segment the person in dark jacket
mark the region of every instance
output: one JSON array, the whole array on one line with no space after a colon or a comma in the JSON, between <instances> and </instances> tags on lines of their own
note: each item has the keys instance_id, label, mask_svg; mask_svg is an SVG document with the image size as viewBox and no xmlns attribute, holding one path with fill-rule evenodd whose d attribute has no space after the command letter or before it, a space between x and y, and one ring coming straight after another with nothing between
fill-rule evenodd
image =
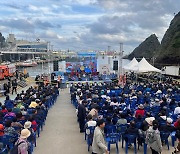
<instances>
[{"instance_id":1,"label":"person in dark jacket","mask_svg":"<svg viewBox=\"0 0 180 154\"><path fill-rule=\"evenodd\" d=\"M136 129L135 121L131 121L130 124L129 128L127 128L127 130L125 132L125 137L124 138L126 142L128 139L126 135L136 135L137 138L139 134L137 127ZM131 146L130 144L129 146Z\"/></svg>"},{"instance_id":2,"label":"person in dark jacket","mask_svg":"<svg viewBox=\"0 0 180 154\"><path fill-rule=\"evenodd\" d=\"M16 79L12 81L12 96L14 91L15 91L17 95L17 80Z\"/></svg>"},{"instance_id":3,"label":"person in dark jacket","mask_svg":"<svg viewBox=\"0 0 180 154\"><path fill-rule=\"evenodd\" d=\"M138 130L135 126L135 121L131 121L130 124L129 129L128 127L126 131L125 134L138 135Z\"/></svg>"},{"instance_id":4,"label":"person in dark jacket","mask_svg":"<svg viewBox=\"0 0 180 154\"><path fill-rule=\"evenodd\" d=\"M10 108L11 110L14 106L14 103L13 102L8 95L7 97L6 95L6 100L4 102L5 107L8 109Z\"/></svg>"},{"instance_id":5,"label":"person in dark jacket","mask_svg":"<svg viewBox=\"0 0 180 154\"><path fill-rule=\"evenodd\" d=\"M176 129L172 124L173 120L171 118L167 118L166 125L162 125L159 127L159 131L167 132L172 133L174 131L176 131Z\"/></svg>"},{"instance_id":6,"label":"person in dark jacket","mask_svg":"<svg viewBox=\"0 0 180 154\"><path fill-rule=\"evenodd\" d=\"M85 107L86 101L85 102L83 99L82 104L79 104L78 109L78 113L77 117L78 115L78 120L80 129L80 133L83 133L84 132L84 128L86 115L86 111Z\"/></svg>"}]
</instances>

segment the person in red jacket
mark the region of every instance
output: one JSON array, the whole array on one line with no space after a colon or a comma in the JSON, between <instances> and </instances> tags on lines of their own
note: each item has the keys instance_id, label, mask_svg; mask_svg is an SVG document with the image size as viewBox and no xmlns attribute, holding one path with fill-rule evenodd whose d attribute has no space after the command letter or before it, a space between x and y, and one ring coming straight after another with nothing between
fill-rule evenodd
<instances>
[{"instance_id":1,"label":"person in red jacket","mask_svg":"<svg viewBox=\"0 0 180 154\"><path fill-rule=\"evenodd\" d=\"M138 108L135 113L135 116L137 119L138 115L141 115L141 117L144 117L145 113L144 107L143 104L140 104L138 107Z\"/></svg>"}]
</instances>

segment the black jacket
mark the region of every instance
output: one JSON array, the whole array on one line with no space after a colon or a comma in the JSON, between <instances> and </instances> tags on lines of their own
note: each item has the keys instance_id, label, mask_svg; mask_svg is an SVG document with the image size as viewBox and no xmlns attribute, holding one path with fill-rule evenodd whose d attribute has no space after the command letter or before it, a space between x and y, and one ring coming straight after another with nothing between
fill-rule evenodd
<instances>
[{"instance_id":1,"label":"black jacket","mask_svg":"<svg viewBox=\"0 0 180 154\"><path fill-rule=\"evenodd\" d=\"M78 121L82 121L85 120L86 116L86 110L84 105L80 104L78 107L78 116L77 114L78 118Z\"/></svg>"}]
</instances>

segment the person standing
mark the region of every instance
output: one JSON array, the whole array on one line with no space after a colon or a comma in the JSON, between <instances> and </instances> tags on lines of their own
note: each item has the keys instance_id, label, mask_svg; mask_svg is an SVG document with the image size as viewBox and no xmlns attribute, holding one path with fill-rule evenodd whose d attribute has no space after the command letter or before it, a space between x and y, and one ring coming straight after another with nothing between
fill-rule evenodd
<instances>
[{"instance_id":1,"label":"person standing","mask_svg":"<svg viewBox=\"0 0 180 154\"><path fill-rule=\"evenodd\" d=\"M97 122L97 127L95 128L93 140L92 147L92 154L102 154L106 153L104 154L109 154L109 153L108 149L106 145L104 133L105 121L103 119L99 119Z\"/></svg>"},{"instance_id":2,"label":"person standing","mask_svg":"<svg viewBox=\"0 0 180 154\"><path fill-rule=\"evenodd\" d=\"M86 112L86 108L85 107L86 101L83 100L81 104L79 104L78 109L78 113L77 117L78 115L78 120L80 129L80 133L83 133L85 131L84 128L85 124Z\"/></svg>"},{"instance_id":3,"label":"person standing","mask_svg":"<svg viewBox=\"0 0 180 154\"><path fill-rule=\"evenodd\" d=\"M17 95L17 80L16 79L12 81L12 96L14 91L15 91Z\"/></svg>"},{"instance_id":4,"label":"person standing","mask_svg":"<svg viewBox=\"0 0 180 154\"><path fill-rule=\"evenodd\" d=\"M3 88L5 92L4 91L4 96L6 96L8 92L8 87L7 83L4 83Z\"/></svg>"},{"instance_id":5,"label":"person standing","mask_svg":"<svg viewBox=\"0 0 180 154\"><path fill-rule=\"evenodd\" d=\"M154 120L152 123L152 127L151 125L147 131L146 138L146 143L150 146L152 153L153 154L160 154L162 151L162 145L160 135L160 131L159 133L158 127L159 125L157 120Z\"/></svg>"}]
</instances>

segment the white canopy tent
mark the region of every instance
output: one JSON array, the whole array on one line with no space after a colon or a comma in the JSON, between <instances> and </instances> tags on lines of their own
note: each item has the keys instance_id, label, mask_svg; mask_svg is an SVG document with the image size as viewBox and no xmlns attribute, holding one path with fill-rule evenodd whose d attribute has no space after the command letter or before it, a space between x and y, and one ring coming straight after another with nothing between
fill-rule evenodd
<instances>
[{"instance_id":1,"label":"white canopy tent","mask_svg":"<svg viewBox=\"0 0 180 154\"><path fill-rule=\"evenodd\" d=\"M160 72L162 71L158 69L153 66L147 62L147 60L143 57L141 61L138 63L137 68L138 68L137 72L141 73L146 72Z\"/></svg>"},{"instance_id":2,"label":"white canopy tent","mask_svg":"<svg viewBox=\"0 0 180 154\"><path fill-rule=\"evenodd\" d=\"M137 65L138 67L138 62L135 57L130 61L130 64L129 62L126 66L122 67L126 70L131 71L137 71L138 70Z\"/></svg>"}]
</instances>

